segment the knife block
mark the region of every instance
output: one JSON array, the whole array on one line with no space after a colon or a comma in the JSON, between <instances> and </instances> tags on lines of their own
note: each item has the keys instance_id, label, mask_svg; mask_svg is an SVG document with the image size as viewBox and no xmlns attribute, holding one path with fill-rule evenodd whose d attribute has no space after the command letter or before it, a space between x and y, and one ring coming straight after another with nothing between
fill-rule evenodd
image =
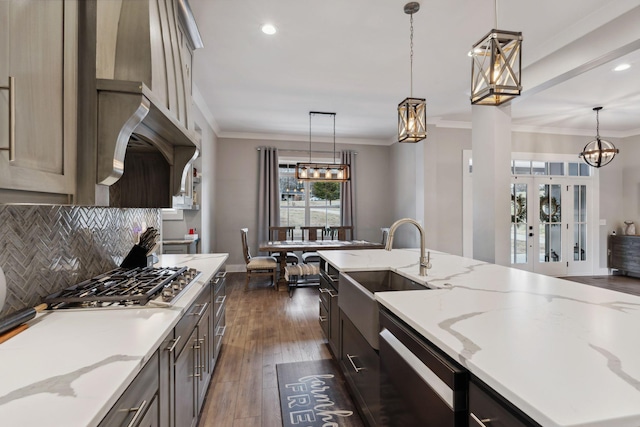
<instances>
[{"instance_id":1,"label":"knife block","mask_svg":"<svg viewBox=\"0 0 640 427\"><path fill-rule=\"evenodd\" d=\"M147 256L146 249L138 245L134 245L128 254L124 259L120 266L120 267L128 269L139 268L143 268L148 266L152 258Z\"/></svg>"}]
</instances>

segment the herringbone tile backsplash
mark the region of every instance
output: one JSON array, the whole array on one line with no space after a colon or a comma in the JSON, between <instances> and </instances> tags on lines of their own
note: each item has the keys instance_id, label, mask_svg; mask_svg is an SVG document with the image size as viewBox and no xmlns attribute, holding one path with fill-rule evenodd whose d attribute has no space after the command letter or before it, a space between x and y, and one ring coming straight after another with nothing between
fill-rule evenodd
<instances>
[{"instance_id":1,"label":"herringbone tile backsplash","mask_svg":"<svg viewBox=\"0 0 640 427\"><path fill-rule=\"evenodd\" d=\"M134 229L144 225L161 229L160 209L134 209L57 205L0 205L0 266L5 274L7 282L7 294L5 304L0 310L0 317L24 308L38 305L44 297L65 287L107 271L119 265L134 244Z\"/></svg>"}]
</instances>

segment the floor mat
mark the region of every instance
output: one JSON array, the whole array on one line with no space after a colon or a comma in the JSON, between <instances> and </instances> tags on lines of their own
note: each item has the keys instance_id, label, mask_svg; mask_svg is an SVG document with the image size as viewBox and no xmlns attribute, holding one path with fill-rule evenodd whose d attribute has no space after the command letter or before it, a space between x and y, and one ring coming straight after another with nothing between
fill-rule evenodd
<instances>
[{"instance_id":1,"label":"floor mat","mask_svg":"<svg viewBox=\"0 0 640 427\"><path fill-rule=\"evenodd\" d=\"M344 381L337 365L333 360L324 359L322 360L277 364L276 366L283 425L285 427L312 427L328 425L335 425L349 427L360 427L364 425L347 390Z\"/></svg>"}]
</instances>

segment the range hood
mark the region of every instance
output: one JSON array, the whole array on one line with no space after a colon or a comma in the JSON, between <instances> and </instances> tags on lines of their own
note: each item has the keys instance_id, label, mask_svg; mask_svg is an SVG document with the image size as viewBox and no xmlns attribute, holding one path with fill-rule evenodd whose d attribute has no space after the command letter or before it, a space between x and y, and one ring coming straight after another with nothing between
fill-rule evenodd
<instances>
[{"instance_id":1,"label":"range hood","mask_svg":"<svg viewBox=\"0 0 640 427\"><path fill-rule=\"evenodd\" d=\"M188 190L184 179L191 164L199 155L200 139L194 128L191 112L191 95L192 91L191 72L193 49L203 46L187 0L126 0L94 1L93 6L96 18L96 74L97 106L97 163L96 178L97 184L111 186L121 179L127 168L125 157L129 147L143 141L162 154L170 168L170 195L184 194Z\"/></svg>"}]
</instances>

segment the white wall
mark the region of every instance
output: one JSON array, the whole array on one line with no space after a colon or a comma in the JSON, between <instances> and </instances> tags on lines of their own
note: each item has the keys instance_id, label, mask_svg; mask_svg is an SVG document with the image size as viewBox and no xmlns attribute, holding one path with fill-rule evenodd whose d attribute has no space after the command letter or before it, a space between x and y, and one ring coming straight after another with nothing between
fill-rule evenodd
<instances>
[{"instance_id":1,"label":"white wall","mask_svg":"<svg viewBox=\"0 0 640 427\"><path fill-rule=\"evenodd\" d=\"M471 149L471 129L429 128L429 135L422 148L422 158L416 160L417 147L413 144L393 144L390 151L392 184L393 220L406 216L413 217L419 210L415 207L416 193L416 173L413 166L423 168L424 190L424 212L427 247L455 254L462 255L462 170L462 150ZM624 219L633 220L640 225L640 169L637 165L640 154L640 136L622 140L609 138L622 151L611 164L598 170L600 190L599 218L607 224L599 227L599 269L606 269L606 237L614 228L620 234ZM577 157L591 137L532 133L512 132L512 152L573 154ZM403 226L397 232L405 232L394 239L394 247L417 246L417 233Z\"/></svg>"},{"instance_id":2,"label":"white wall","mask_svg":"<svg viewBox=\"0 0 640 427\"><path fill-rule=\"evenodd\" d=\"M226 252L230 254L228 264L233 266L244 265L240 237L240 228L249 227L249 244L252 255L257 255L257 223L258 155L257 146L272 146L284 150L298 150L307 148L308 141L269 141L219 138L217 144L216 169L216 199L214 207L214 221L217 232L217 237L213 248L215 252ZM387 172L389 168L389 146L336 144L336 150L353 150L357 152L356 158L357 166L356 188L357 196L356 214L357 227L355 232L358 239L377 241L381 239L380 228L391 224L392 204L389 199L390 187ZM333 144L314 143L313 150L322 151L332 151ZM281 155L291 156L285 151Z\"/></svg>"}]
</instances>

